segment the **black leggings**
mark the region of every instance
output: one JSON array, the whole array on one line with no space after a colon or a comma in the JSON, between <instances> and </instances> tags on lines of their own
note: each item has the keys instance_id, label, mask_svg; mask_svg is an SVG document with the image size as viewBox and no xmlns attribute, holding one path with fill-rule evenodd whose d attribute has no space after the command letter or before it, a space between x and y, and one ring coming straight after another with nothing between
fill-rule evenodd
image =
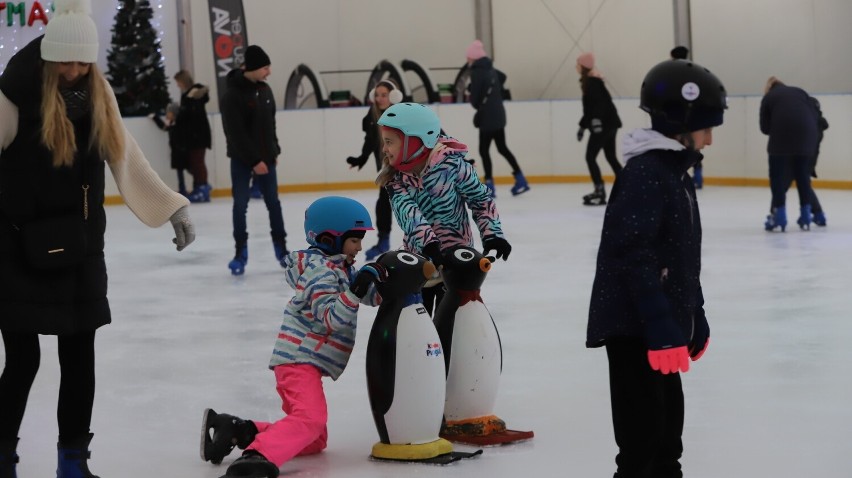
<instances>
[{"instance_id":1,"label":"black leggings","mask_svg":"<svg viewBox=\"0 0 852 478\"><path fill-rule=\"evenodd\" d=\"M95 330L75 334L58 336L58 354L61 373L57 413L60 441L70 442L89 433L93 406L95 386L94 344ZM39 334L14 332L3 330L2 334L6 357L5 367L0 378L0 441L13 440L17 438L31 388L40 364Z\"/></svg>"},{"instance_id":2,"label":"black leggings","mask_svg":"<svg viewBox=\"0 0 852 478\"><path fill-rule=\"evenodd\" d=\"M605 157L616 177L621 171L622 167L616 156L616 147L615 142L617 130L612 130L597 134L594 133L590 134L586 151L586 160L593 184L602 186L604 182L601 175L601 171L596 162L596 157L603 148Z\"/></svg>"},{"instance_id":3,"label":"black leggings","mask_svg":"<svg viewBox=\"0 0 852 478\"><path fill-rule=\"evenodd\" d=\"M486 180L493 179L492 170L492 164L490 154L490 148L492 140L494 141L498 151L508 162L512 170L513 175L520 174L521 170L513 154L508 148L506 144L505 129L493 130L485 130L479 129L479 152L482 160Z\"/></svg>"}]
</instances>

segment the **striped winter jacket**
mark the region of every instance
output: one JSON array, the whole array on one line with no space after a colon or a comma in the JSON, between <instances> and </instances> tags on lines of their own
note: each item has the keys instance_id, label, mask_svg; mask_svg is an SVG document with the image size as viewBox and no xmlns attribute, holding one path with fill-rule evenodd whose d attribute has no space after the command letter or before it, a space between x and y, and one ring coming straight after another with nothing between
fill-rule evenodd
<instances>
[{"instance_id":1,"label":"striped winter jacket","mask_svg":"<svg viewBox=\"0 0 852 478\"><path fill-rule=\"evenodd\" d=\"M479 179L473 166L464 160L467 153L467 146L452 138L441 137L438 144L431 154L427 165L419 176L406 172L398 172L386 186L388 191L393 212L404 234L405 249L421 254L425 245L438 240L442 250L458 245L474 247L474 239L471 231L470 220L466 207L470 209L483 240L493 237L504 237L500 220L495 204L487 188Z\"/></svg>"},{"instance_id":2,"label":"striped winter jacket","mask_svg":"<svg viewBox=\"0 0 852 478\"><path fill-rule=\"evenodd\" d=\"M346 255L328 255L316 249L290 252L286 259L285 276L289 285L295 290L295 294L284 309L284 318L276 340L269 367L285 364L312 364L336 381L346 366L355 342L356 327L359 299L348 288L357 273L354 267L345 263ZM360 302L369 305L378 305L381 300L375 288L371 286L370 291Z\"/></svg>"}]
</instances>

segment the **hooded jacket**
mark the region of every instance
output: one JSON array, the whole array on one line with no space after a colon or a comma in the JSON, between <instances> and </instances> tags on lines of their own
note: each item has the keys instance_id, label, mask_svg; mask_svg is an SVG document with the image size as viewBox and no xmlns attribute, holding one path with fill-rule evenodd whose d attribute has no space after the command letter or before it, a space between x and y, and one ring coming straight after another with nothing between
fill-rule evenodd
<instances>
[{"instance_id":1,"label":"hooded jacket","mask_svg":"<svg viewBox=\"0 0 852 478\"><path fill-rule=\"evenodd\" d=\"M268 84L262 81L254 82L244 77L244 70L235 69L227 74L227 89L222 97L221 104L222 121L227 144L227 154L230 158L238 160L251 168L261 162L274 165L281 151L277 138L275 117L276 109L272 91Z\"/></svg>"},{"instance_id":2,"label":"hooded jacket","mask_svg":"<svg viewBox=\"0 0 852 478\"><path fill-rule=\"evenodd\" d=\"M579 126L584 129L589 129L593 134L608 133L614 132L622 126L622 124L611 96L606 88L603 79L597 76L589 76L586 80L586 87L582 97L583 112L583 116L579 122ZM598 131L598 123L600 126Z\"/></svg>"},{"instance_id":3,"label":"hooded jacket","mask_svg":"<svg viewBox=\"0 0 852 478\"><path fill-rule=\"evenodd\" d=\"M590 304L586 346L599 348L612 338L638 338L644 340L648 325L657 321L671 321L679 327L685 344L691 339L696 321L706 321L703 307L704 303L700 280L701 260L701 225L693 182L686 171L702 158L700 153L684 149L681 144L652 130L635 130L626 136L623 149L627 162L613 188L605 214Z\"/></svg>"},{"instance_id":4,"label":"hooded jacket","mask_svg":"<svg viewBox=\"0 0 852 478\"><path fill-rule=\"evenodd\" d=\"M492 237L504 237L500 220L492 197L488 189L479 179L473 166L464 160L467 153L467 146L452 138L439 137L439 142L431 152L424 170L418 175L407 172L398 172L386 186L389 193L392 210L404 234L404 246L410 251L421 253L426 244L438 241L442 250L458 245L473 247L474 241L467 208L471 211L483 241Z\"/></svg>"},{"instance_id":5,"label":"hooded jacket","mask_svg":"<svg viewBox=\"0 0 852 478\"><path fill-rule=\"evenodd\" d=\"M291 252L285 259L285 280L294 289L295 294L284 309L284 318L275 343L269 367L287 364L312 364L335 381L341 375L347 364L354 346L359 304L380 305L381 299L373 285L362 300L348 289L357 272L353 266L346 263L346 256L342 254L329 255L317 249Z\"/></svg>"},{"instance_id":6,"label":"hooded jacket","mask_svg":"<svg viewBox=\"0 0 852 478\"><path fill-rule=\"evenodd\" d=\"M491 131L504 129L507 123L505 108L503 102L503 92L506 75L493 67L492 60L486 56L478 59L471 64L470 82L469 89L470 93L469 100L471 105L476 109L479 120L478 128L484 131Z\"/></svg>"},{"instance_id":7,"label":"hooded jacket","mask_svg":"<svg viewBox=\"0 0 852 478\"><path fill-rule=\"evenodd\" d=\"M208 87L201 84L196 84L181 94L180 107L174 125L177 147L184 150L211 149L211 132L208 117L204 106L209 100Z\"/></svg>"}]
</instances>

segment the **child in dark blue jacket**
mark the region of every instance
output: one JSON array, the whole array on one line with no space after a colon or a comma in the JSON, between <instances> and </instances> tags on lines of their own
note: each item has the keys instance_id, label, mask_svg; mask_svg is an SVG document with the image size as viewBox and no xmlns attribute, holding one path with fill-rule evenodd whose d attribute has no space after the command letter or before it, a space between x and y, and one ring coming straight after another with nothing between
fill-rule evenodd
<instances>
[{"instance_id":1,"label":"child in dark blue jacket","mask_svg":"<svg viewBox=\"0 0 852 478\"><path fill-rule=\"evenodd\" d=\"M704 300L700 281L701 227L694 185L687 171L703 157L699 151L712 143L712 129L722 124L727 95L722 84L711 72L688 60L668 60L652 68L642 84L640 107L651 115L652 128L631 131L624 140L625 166L615 181L605 215L590 306L586 346L606 348L609 362L610 387L615 438L618 448L616 477L682 478L680 463L684 409L680 372L688 371L690 358L694 361L702 356L709 342L709 328L704 311Z\"/></svg>"}]
</instances>

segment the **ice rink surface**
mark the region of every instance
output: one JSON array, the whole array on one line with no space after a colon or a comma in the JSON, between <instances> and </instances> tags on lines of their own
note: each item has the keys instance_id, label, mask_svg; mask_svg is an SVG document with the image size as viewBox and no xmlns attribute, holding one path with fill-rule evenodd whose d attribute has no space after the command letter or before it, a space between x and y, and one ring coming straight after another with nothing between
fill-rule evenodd
<instances>
[{"instance_id":1,"label":"ice rink surface","mask_svg":"<svg viewBox=\"0 0 852 478\"><path fill-rule=\"evenodd\" d=\"M708 186L698 193L704 227L702 279L712 343L704 357L684 376L686 407L683 468L689 478L805 477L848 478L852 464L852 312L852 191L818 190L829 224L804 233L795 224L799 204L794 190L788 194L790 225L786 233L766 233L762 226L770 198L769 189ZM282 416L272 373L266 368L284 305L292 294L273 255L264 203L253 199L249 211L249 261L245 277L232 277L226 265L233 255L230 197L190 207L199 238L187 250L177 253L171 243L172 227L148 229L124 206L108 207L106 250L113 323L97 332L97 388L94 412L91 470L103 478L217 478L239 454L233 452L220 467L201 461L198 450L201 413L206 407L248 418L273 421ZM480 457L447 466L371 462L367 457L378 436L369 410L364 365L366 342L376 309L361 308L356 348L345 374L336 382L325 380L330 412L328 449L320 455L295 459L281 467L283 477L612 477L616 450L612 433L605 351L584 347L587 312L604 207L582 207L580 197L591 189L585 184L532 185L531 192L512 198L507 186L498 186L497 206L513 250L509 261L495 264L481 292L503 338L504 368L495 411L512 428L536 432L533 441L486 450ZM42 337L42 366L33 388L20 434L18 475L22 478L55 476L56 402L59 376L55 337ZM281 194L290 249L305 247L302 218L307 204L324 193ZM363 202L372 212L376 190L338 191ZM395 226L391 244L400 245L401 233ZM365 238L365 249L375 243L374 233Z\"/></svg>"}]
</instances>

